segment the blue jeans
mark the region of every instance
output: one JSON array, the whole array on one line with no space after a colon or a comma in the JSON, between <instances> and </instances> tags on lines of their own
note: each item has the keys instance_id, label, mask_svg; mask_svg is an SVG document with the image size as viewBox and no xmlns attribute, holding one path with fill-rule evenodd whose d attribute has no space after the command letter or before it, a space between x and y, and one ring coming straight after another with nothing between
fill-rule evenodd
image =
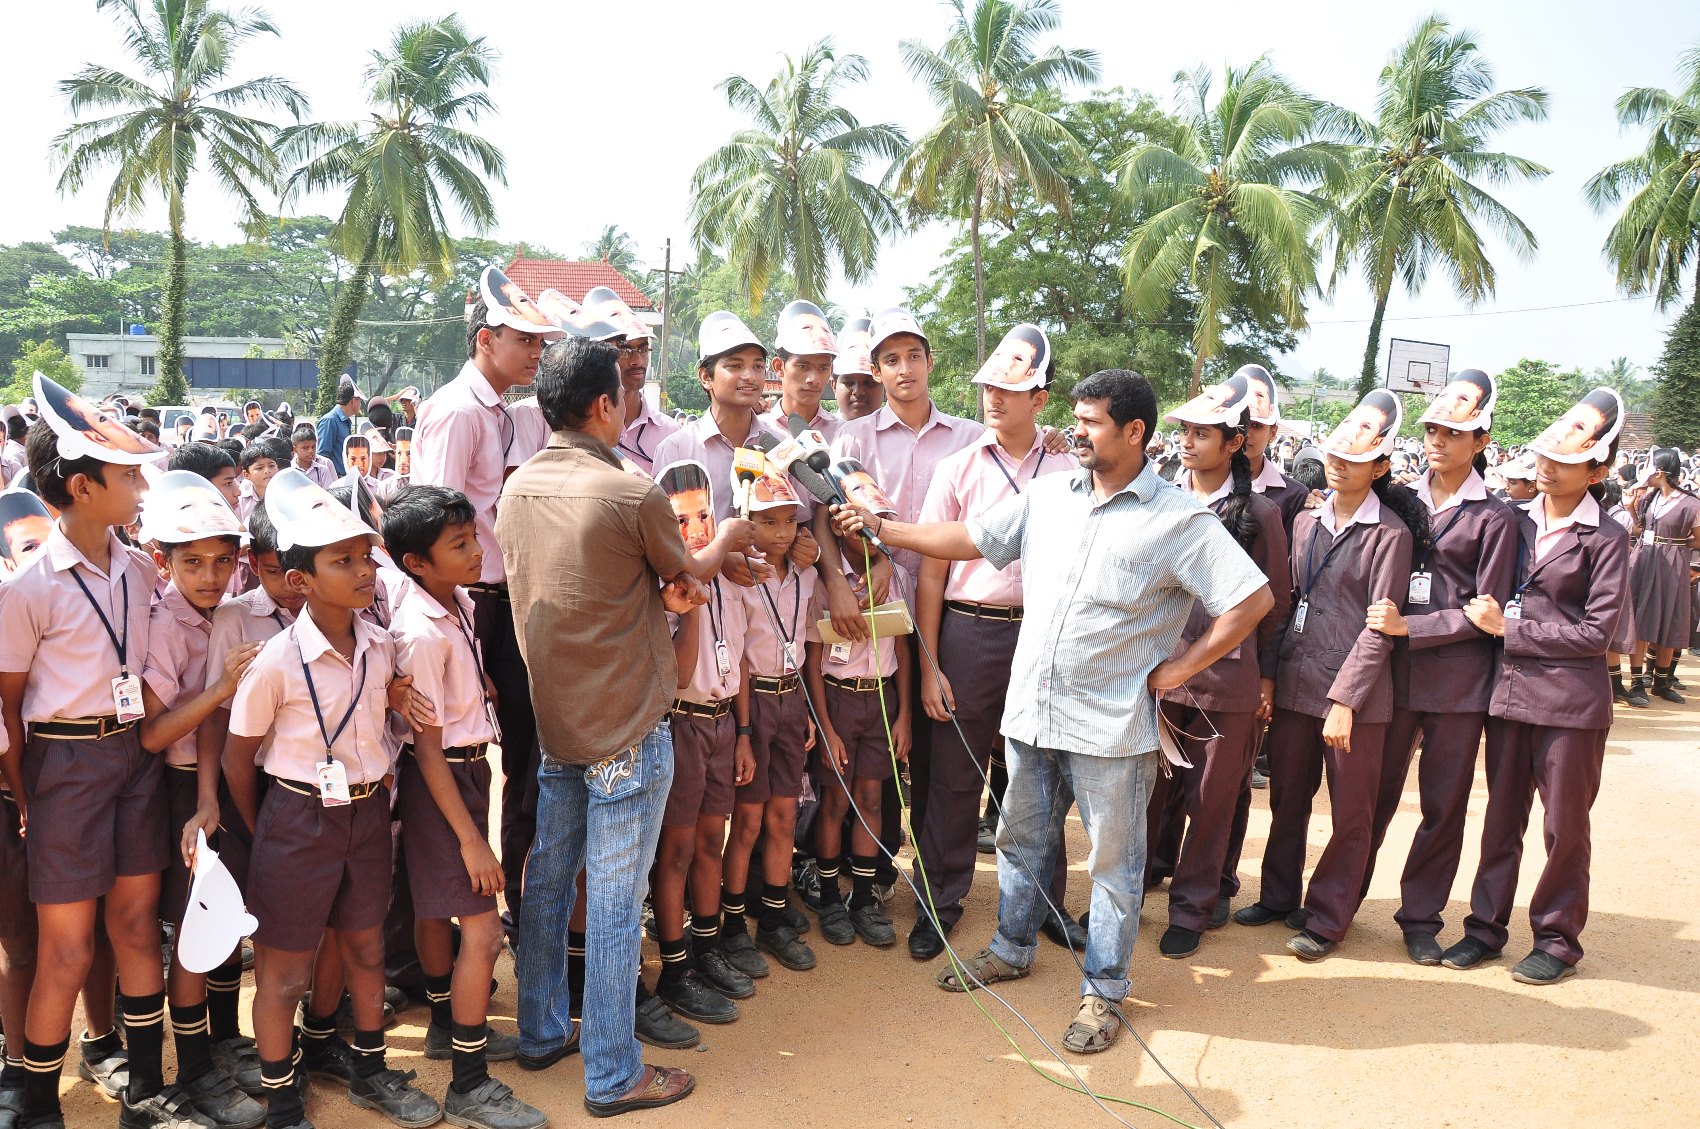
<instances>
[{"instance_id":1,"label":"blue jeans","mask_svg":"<svg viewBox=\"0 0 1700 1129\"><path fill-rule=\"evenodd\" d=\"M1009 777L997 839L999 886L998 928L990 947L995 956L1015 967L1028 967L1034 959L1038 931L1049 911L1042 892L1048 888L1066 813L1077 800L1090 844L1087 864L1093 883L1082 995L1095 995L1118 1002L1131 990L1127 972L1137 932L1143 896L1147 846L1146 814L1159 753L1110 758L1036 747L1006 738L1005 756Z\"/></svg>"},{"instance_id":2,"label":"blue jeans","mask_svg":"<svg viewBox=\"0 0 1700 1129\"><path fill-rule=\"evenodd\" d=\"M656 850L664 807L674 772L671 730L664 720L635 746L593 766L568 765L543 756L540 765L536 836L527 859L517 971L521 1052L541 1056L563 1045L573 1032L566 969L566 939L575 903L577 873L587 870L586 976L581 1043L588 1099L606 1102L621 1096L637 1083L643 1068L635 1026L634 978L641 963L640 905Z\"/></svg>"}]
</instances>

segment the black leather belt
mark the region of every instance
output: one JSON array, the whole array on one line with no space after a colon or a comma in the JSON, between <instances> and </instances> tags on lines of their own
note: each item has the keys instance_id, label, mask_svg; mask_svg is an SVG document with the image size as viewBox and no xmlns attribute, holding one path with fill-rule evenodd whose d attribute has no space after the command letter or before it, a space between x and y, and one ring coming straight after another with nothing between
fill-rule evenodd
<instances>
[{"instance_id":1,"label":"black leather belt","mask_svg":"<svg viewBox=\"0 0 1700 1129\"><path fill-rule=\"evenodd\" d=\"M712 720L726 716L732 709L732 699L726 699L713 703L704 704L676 698L671 709L673 713L706 718Z\"/></svg>"},{"instance_id":2,"label":"black leather belt","mask_svg":"<svg viewBox=\"0 0 1700 1129\"><path fill-rule=\"evenodd\" d=\"M1006 606L983 604L969 601L949 600L945 605L950 611L980 619L1010 622L1022 622L1024 611L1022 606Z\"/></svg>"},{"instance_id":3,"label":"black leather belt","mask_svg":"<svg viewBox=\"0 0 1700 1129\"><path fill-rule=\"evenodd\" d=\"M384 786L381 780L348 785L349 799L353 801L362 800L379 793ZM274 778L272 783L288 791L318 799L320 793L316 787L281 778Z\"/></svg>"},{"instance_id":4,"label":"black leather belt","mask_svg":"<svg viewBox=\"0 0 1700 1129\"><path fill-rule=\"evenodd\" d=\"M468 593L493 596L505 601L510 601L509 586L505 583L476 583L465 586Z\"/></svg>"},{"instance_id":5,"label":"black leather belt","mask_svg":"<svg viewBox=\"0 0 1700 1129\"><path fill-rule=\"evenodd\" d=\"M870 677L843 678L830 675L823 675L825 682L829 685L854 692L865 693L878 691L889 682L890 678Z\"/></svg>"},{"instance_id":6,"label":"black leather belt","mask_svg":"<svg viewBox=\"0 0 1700 1129\"><path fill-rule=\"evenodd\" d=\"M96 740L130 731L138 725L138 721L118 722L115 715L110 716L72 719L55 719L45 722L36 723L30 727L31 735L50 739L67 740Z\"/></svg>"},{"instance_id":7,"label":"black leather belt","mask_svg":"<svg viewBox=\"0 0 1700 1129\"><path fill-rule=\"evenodd\" d=\"M449 747L442 750L445 763L456 764L475 762L487 759L487 744L481 743L474 746ZM400 752L411 757L416 756L414 745L405 743Z\"/></svg>"},{"instance_id":8,"label":"black leather belt","mask_svg":"<svg viewBox=\"0 0 1700 1129\"><path fill-rule=\"evenodd\" d=\"M793 673L777 677L751 676L750 685L753 692L775 695L783 695L799 689L801 685L801 674Z\"/></svg>"}]
</instances>

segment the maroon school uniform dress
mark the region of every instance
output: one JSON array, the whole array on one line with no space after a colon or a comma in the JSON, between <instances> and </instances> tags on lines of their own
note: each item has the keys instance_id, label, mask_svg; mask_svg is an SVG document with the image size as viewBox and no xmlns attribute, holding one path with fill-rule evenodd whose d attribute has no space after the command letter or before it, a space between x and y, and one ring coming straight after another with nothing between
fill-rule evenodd
<instances>
[{"instance_id":1,"label":"maroon school uniform dress","mask_svg":"<svg viewBox=\"0 0 1700 1129\"><path fill-rule=\"evenodd\" d=\"M1700 499L1679 491L1665 498L1655 492L1641 510L1642 534L1632 562L1630 583L1638 638L1659 649L1680 649L1688 646L1693 629L1693 601L1691 589L1689 539L1695 527L1700 526Z\"/></svg>"},{"instance_id":2,"label":"maroon school uniform dress","mask_svg":"<svg viewBox=\"0 0 1700 1129\"><path fill-rule=\"evenodd\" d=\"M1486 733L1486 767L1489 795L1466 933L1496 951L1505 947L1526 829L1536 791L1542 798L1547 861L1529 904L1534 946L1573 966L1583 955L1579 936L1587 918L1591 848L1589 811L1598 791L1613 707L1605 653L1628 596L1628 537L1616 523L1604 519L1592 497L1585 497L1567 521L1546 522L1543 496L1516 508L1522 558L1514 596L1521 614L1507 621Z\"/></svg>"}]
</instances>

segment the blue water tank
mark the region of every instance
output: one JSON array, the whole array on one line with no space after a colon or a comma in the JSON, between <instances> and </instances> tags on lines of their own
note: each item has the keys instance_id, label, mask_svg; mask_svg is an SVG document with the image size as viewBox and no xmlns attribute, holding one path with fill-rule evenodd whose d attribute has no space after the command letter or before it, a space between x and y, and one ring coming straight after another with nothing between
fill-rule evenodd
<instances>
[{"instance_id":1,"label":"blue water tank","mask_svg":"<svg viewBox=\"0 0 1700 1129\"><path fill-rule=\"evenodd\" d=\"M134 336L143 336L147 335L147 330L144 324L134 323L129 326L129 335Z\"/></svg>"}]
</instances>

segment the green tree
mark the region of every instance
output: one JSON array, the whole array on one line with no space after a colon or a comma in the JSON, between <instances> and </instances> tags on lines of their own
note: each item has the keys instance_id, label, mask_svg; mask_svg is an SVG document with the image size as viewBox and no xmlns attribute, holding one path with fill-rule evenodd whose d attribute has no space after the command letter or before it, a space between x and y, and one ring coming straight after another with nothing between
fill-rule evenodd
<instances>
[{"instance_id":1,"label":"green tree","mask_svg":"<svg viewBox=\"0 0 1700 1129\"><path fill-rule=\"evenodd\" d=\"M1067 86L1095 82L1100 72L1096 51L1055 47L1040 53L1037 42L1061 24L1057 0L975 0L971 12L965 0L953 0L954 29L938 51L914 40L904 40L899 47L909 73L924 85L940 116L936 124L910 147L890 175L898 195L906 201L911 217L967 218L975 273L975 365L985 358L985 304L981 230L986 219L1008 226L1015 218L1017 200L1025 195L1066 215L1073 207L1064 165L1085 155L1081 140L1053 113L1054 95Z\"/></svg>"},{"instance_id":2,"label":"green tree","mask_svg":"<svg viewBox=\"0 0 1700 1129\"><path fill-rule=\"evenodd\" d=\"M322 191L346 192L347 201L332 231L342 253L354 266L339 288L320 353L318 411L331 408L338 378L352 358L357 323L375 276L406 274L423 267L438 281L448 278L456 260L444 210L445 201L460 212L462 220L481 233L494 225L495 212L487 181L505 184L505 159L499 150L471 127L493 108L487 93L495 55L483 37L469 37L457 15L433 21L405 23L396 29L386 50L374 50L363 76L372 113L366 121L311 123L287 128L278 139L279 154L297 166L289 176L286 193Z\"/></svg>"},{"instance_id":3,"label":"green tree","mask_svg":"<svg viewBox=\"0 0 1700 1129\"><path fill-rule=\"evenodd\" d=\"M617 225L609 224L602 229L595 240L583 244L582 249L587 260L606 262L628 277L634 277L642 268L637 253L637 246L630 234L620 230Z\"/></svg>"},{"instance_id":4,"label":"green tree","mask_svg":"<svg viewBox=\"0 0 1700 1129\"><path fill-rule=\"evenodd\" d=\"M10 385L0 392L0 402L15 403L33 395L33 374L38 371L73 392L79 391L83 383L83 371L62 348L50 340L25 342L20 356L12 363Z\"/></svg>"},{"instance_id":5,"label":"green tree","mask_svg":"<svg viewBox=\"0 0 1700 1129\"><path fill-rule=\"evenodd\" d=\"M904 135L891 124L863 125L837 101L843 88L868 79L867 60L857 55L836 56L831 37L810 45L799 60L785 55L783 68L762 89L741 75L730 76L718 86L729 106L752 120L699 165L692 177L692 235L699 252L712 250L734 264L751 308L759 308L779 268L788 270L796 282L796 296L821 303L835 266L852 283L871 278L881 239L897 227L897 211L883 189L860 174L869 158L892 158L904 147Z\"/></svg>"},{"instance_id":6,"label":"green tree","mask_svg":"<svg viewBox=\"0 0 1700 1129\"><path fill-rule=\"evenodd\" d=\"M1675 446L1690 451L1700 447L1700 301L1690 303L1672 327L1656 370L1659 379L1653 416L1654 441L1663 446Z\"/></svg>"},{"instance_id":7,"label":"green tree","mask_svg":"<svg viewBox=\"0 0 1700 1129\"><path fill-rule=\"evenodd\" d=\"M1620 126L1647 129L1647 140L1642 152L1606 167L1589 180L1583 191L1598 212L1623 205L1602 249L1616 274L1619 287L1629 295L1653 294L1661 311L1677 300L1683 290L1683 276L1700 248L1700 44L1679 55L1679 77L1685 86L1674 92L1652 87L1633 88L1620 97L1615 105ZM1700 272L1696 272L1694 301L1700 302Z\"/></svg>"},{"instance_id":8,"label":"green tree","mask_svg":"<svg viewBox=\"0 0 1700 1129\"><path fill-rule=\"evenodd\" d=\"M1396 281L1411 296L1420 292L1433 268L1444 268L1460 298L1472 305L1494 294L1497 274L1484 245L1483 226L1495 233L1523 260L1533 257L1538 242L1523 221L1483 187L1544 178L1551 171L1531 160L1489 148L1497 133L1518 123L1545 120L1548 94L1538 86L1495 92L1492 71L1471 31L1454 29L1438 14L1424 19L1392 53L1379 76L1374 119L1342 114L1336 118L1357 144L1348 181L1332 224L1334 259L1330 289L1354 263L1362 269L1375 301L1358 386L1360 396L1380 384L1380 349L1384 317Z\"/></svg>"},{"instance_id":9,"label":"green tree","mask_svg":"<svg viewBox=\"0 0 1700 1129\"><path fill-rule=\"evenodd\" d=\"M1567 411L1586 389L1583 375L1578 372L1561 372L1555 364L1542 360L1523 359L1496 376L1498 397L1493 419L1495 439L1502 445L1524 444L1536 437L1554 420Z\"/></svg>"},{"instance_id":10,"label":"green tree","mask_svg":"<svg viewBox=\"0 0 1700 1129\"><path fill-rule=\"evenodd\" d=\"M1130 311L1151 320L1165 313L1177 288L1194 299L1192 392L1197 393L1205 363L1222 351L1233 310L1244 309L1260 325L1278 321L1295 330L1306 328L1306 297L1316 290L1316 248L1311 237L1329 211L1324 199L1302 186L1341 185L1345 171L1341 146L1315 135L1330 108L1297 89L1262 57L1243 69L1227 68L1221 94L1212 102L1212 77L1203 67L1176 75L1178 127L1173 140L1147 140L1131 146L1117 165L1122 191L1142 219L1128 241L1123 262Z\"/></svg>"},{"instance_id":11,"label":"green tree","mask_svg":"<svg viewBox=\"0 0 1700 1129\"><path fill-rule=\"evenodd\" d=\"M210 8L204 0L154 0L145 11L140 0L97 0L97 8L116 8L127 48L142 70L141 78L93 63L58 85L74 118L92 109L110 115L78 122L56 136L52 149L62 167L57 189L63 194L77 194L97 168L114 165L117 171L106 198L103 226L109 229L114 218L139 212L148 198L157 194L165 202L171 249L159 332L158 381L150 396L156 403L182 402L188 394L182 368L188 249L184 231L186 190L191 172L202 163L219 186L237 198L250 222L258 223L264 216L254 189L275 187L278 177L274 125L239 113L246 107L286 109L299 118L307 101L291 83L272 75L224 86L236 48L256 35L278 33L267 16L255 8L232 13Z\"/></svg>"}]
</instances>

